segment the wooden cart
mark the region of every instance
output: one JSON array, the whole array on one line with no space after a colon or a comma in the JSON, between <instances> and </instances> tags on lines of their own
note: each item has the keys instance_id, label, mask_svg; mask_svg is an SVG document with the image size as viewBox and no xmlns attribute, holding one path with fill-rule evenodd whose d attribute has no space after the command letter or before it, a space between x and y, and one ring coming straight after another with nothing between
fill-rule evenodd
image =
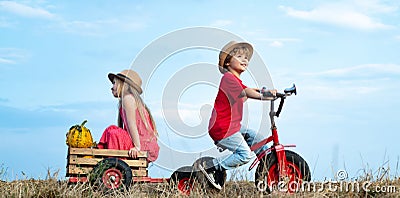
<instances>
[{"instance_id":1,"label":"wooden cart","mask_svg":"<svg viewBox=\"0 0 400 198\"><path fill-rule=\"evenodd\" d=\"M69 146L68 150L66 172L66 177L68 177L69 183L88 182L100 184L107 189L111 189L129 187L132 182L147 182L154 183L169 182L170 178L150 178L148 175L148 171L147 152L141 152L137 159L133 159L128 156L128 152L124 150L98 149L94 148L70 148Z\"/></svg>"},{"instance_id":2,"label":"wooden cart","mask_svg":"<svg viewBox=\"0 0 400 198\"><path fill-rule=\"evenodd\" d=\"M113 189L122 189L129 188L132 182L135 183L169 183L174 185L181 194L189 195L193 189L195 181L199 176L192 166L184 166L173 172L170 178L152 178L148 176L148 171L147 152L141 152L137 159L133 159L128 156L128 151L122 150L101 149L93 148L73 148L69 147L68 150L66 171L66 175L69 183L82 183L89 182L94 186L106 191Z\"/></svg>"}]
</instances>

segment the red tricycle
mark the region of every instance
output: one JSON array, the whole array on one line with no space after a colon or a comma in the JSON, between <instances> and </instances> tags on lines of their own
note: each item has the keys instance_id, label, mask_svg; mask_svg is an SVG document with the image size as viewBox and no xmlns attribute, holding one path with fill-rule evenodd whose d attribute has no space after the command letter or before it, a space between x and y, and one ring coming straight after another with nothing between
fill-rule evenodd
<instances>
[{"instance_id":1,"label":"red tricycle","mask_svg":"<svg viewBox=\"0 0 400 198\"><path fill-rule=\"evenodd\" d=\"M269 192L276 190L288 192L296 192L301 187L302 181L311 181L311 176L308 164L301 156L294 152L284 148L289 147L295 147L295 145L282 145L279 141L277 128L275 122L275 117L279 117L283 107L284 101L287 97L297 93L295 84L291 88L284 89L284 93L277 93L271 101L269 114L271 122L271 128L272 134L267 138L257 143L250 148L254 151L263 146L271 142L272 142L272 146L264 152L260 153L250 166L249 171L258 165L258 166L255 172L255 184L258 190ZM194 172L188 173L175 172L173 175L178 184L178 188L182 192L189 193L193 186L194 178L202 178L203 181L207 181L199 171L186 167L186 171L192 170ZM213 174L214 181L213 182L223 187L226 179L226 175L225 171L215 171L206 173ZM197 160L192 167L197 167L197 164L214 158L210 157L204 157ZM275 111L274 104L276 99L280 99L280 103L277 111ZM272 97L269 92L263 93L264 88L261 92L266 97ZM207 185L211 188L215 188L209 181Z\"/></svg>"}]
</instances>

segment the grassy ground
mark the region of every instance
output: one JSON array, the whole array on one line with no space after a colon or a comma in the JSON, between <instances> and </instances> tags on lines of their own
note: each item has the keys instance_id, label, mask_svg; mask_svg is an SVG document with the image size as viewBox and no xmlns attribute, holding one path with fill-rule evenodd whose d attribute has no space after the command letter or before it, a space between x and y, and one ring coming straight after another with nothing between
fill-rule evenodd
<instances>
[{"instance_id":1,"label":"grassy ground","mask_svg":"<svg viewBox=\"0 0 400 198\"><path fill-rule=\"evenodd\" d=\"M231 198L236 197L400 197L400 181L399 177L389 176L389 167L384 171L380 171L374 175L365 171L364 175L350 181L343 181L339 182L335 181L315 182L307 183L301 187L299 187L299 191L294 193L280 192L277 190L271 193L264 192L256 187L253 181L227 181L221 191L218 191L196 184L190 196L189 197L227 197ZM64 180L62 181L58 180L58 173L47 173L47 178L39 180L33 179L19 179L12 181L2 181L7 170L0 166L0 198L5 197L41 197L45 198L60 197L187 197L181 194L173 184L163 183L150 184L148 183L134 183L127 191L113 191L106 193L96 190L88 183L82 184L69 184Z\"/></svg>"},{"instance_id":2,"label":"grassy ground","mask_svg":"<svg viewBox=\"0 0 400 198\"><path fill-rule=\"evenodd\" d=\"M186 197L177 191L175 187L166 183L164 184L134 184L126 192L116 192L112 191L107 194L95 190L88 184L80 184L68 185L66 181L60 181L50 178L43 180L37 180L31 179L8 182L0 181L0 197L76 197ZM194 189L190 197L278 197L365 197L400 197L400 182L397 178L392 180L385 180L368 183L368 193L360 185L360 190L351 190L351 185L347 191L343 186L341 190L338 183L336 189L331 186L330 190L327 183L316 183L316 188L311 187L310 190L306 189L305 191L294 193L274 192L269 194L258 191L253 182L243 181L228 181L225 185L223 189L219 192L205 188L198 187ZM381 191L392 191L390 192L374 192L378 190ZM325 188L321 189L321 184L325 184Z\"/></svg>"}]
</instances>

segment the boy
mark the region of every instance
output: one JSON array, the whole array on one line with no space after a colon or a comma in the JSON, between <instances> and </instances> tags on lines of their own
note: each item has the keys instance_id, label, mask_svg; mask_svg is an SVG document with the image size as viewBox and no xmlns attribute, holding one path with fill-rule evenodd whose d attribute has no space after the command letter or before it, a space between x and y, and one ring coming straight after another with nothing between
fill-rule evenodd
<instances>
[{"instance_id":1,"label":"boy","mask_svg":"<svg viewBox=\"0 0 400 198\"><path fill-rule=\"evenodd\" d=\"M197 166L205 175L210 182L218 189L222 188L215 180L211 174L206 173L217 170L223 171L235 168L249 162L253 156L249 147L265 138L256 135L258 134L253 130L242 128L241 125L243 110L243 103L249 98L261 100L267 100L272 98L266 98L260 93L259 89L253 88L249 88L242 83L240 76L247 68L253 53L253 48L249 43L232 41L223 47L219 55L219 69L223 76L221 80L218 93L214 105L214 109L211 116L209 124L209 134L217 146L223 149L227 149L233 153L230 155L215 159L212 161L205 161ZM254 152L258 154L267 149L265 145ZM270 90L271 94L275 96L277 90Z\"/></svg>"}]
</instances>

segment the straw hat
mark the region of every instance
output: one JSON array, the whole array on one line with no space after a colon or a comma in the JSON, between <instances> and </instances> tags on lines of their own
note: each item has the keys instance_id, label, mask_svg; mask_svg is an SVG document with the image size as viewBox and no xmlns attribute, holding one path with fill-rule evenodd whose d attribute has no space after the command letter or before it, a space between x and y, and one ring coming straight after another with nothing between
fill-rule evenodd
<instances>
[{"instance_id":1,"label":"straw hat","mask_svg":"<svg viewBox=\"0 0 400 198\"><path fill-rule=\"evenodd\" d=\"M137 90L139 94L143 94L141 93L143 92L141 87L142 83L142 81L140 77L135 71L131 70L124 70L117 74L109 73L108 76L109 79L112 83L114 78L117 78L128 84L132 87Z\"/></svg>"},{"instance_id":2,"label":"straw hat","mask_svg":"<svg viewBox=\"0 0 400 198\"><path fill-rule=\"evenodd\" d=\"M253 53L253 49L252 45L246 42L244 42L230 41L229 43L224 46L220 52L219 57L219 64L218 62L219 69L221 73L225 73L224 64L226 58L233 49L239 47L244 47L248 49L250 53L248 59L249 61L251 58Z\"/></svg>"}]
</instances>

